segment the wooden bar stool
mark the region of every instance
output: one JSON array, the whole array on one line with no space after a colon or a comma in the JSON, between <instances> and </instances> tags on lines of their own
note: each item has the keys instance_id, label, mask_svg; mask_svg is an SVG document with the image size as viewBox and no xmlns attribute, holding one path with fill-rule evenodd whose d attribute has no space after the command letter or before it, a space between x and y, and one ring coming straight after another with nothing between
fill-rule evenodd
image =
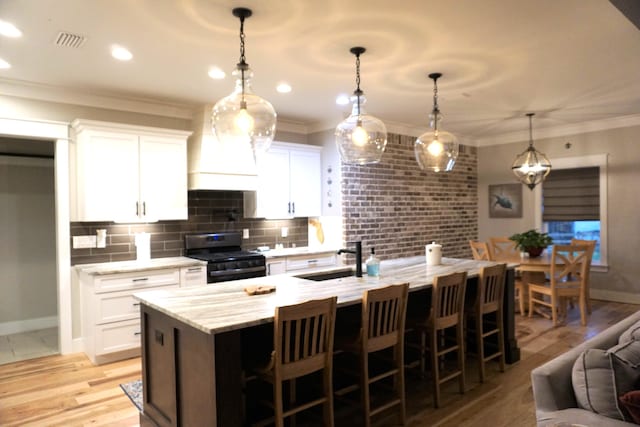
<instances>
[{"instance_id":1,"label":"wooden bar stool","mask_svg":"<svg viewBox=\"0 0 640 427\"><path fill-rule=\"evenodd\" d=\"M406 308L409 284L405 283L377 289L372 289L364 292L363 296L361 326L358 336L355 340L337 344L338 348L347 352L358 355L360 360L360 391L364 425L368 427L371 425L371 417L394 406L399 406L399 415L401 426L406 424L405 396L404 359L404 337ZM374 408L372 407L370 385L393 376L393 387L391 397L385 402ZM369 360L369 356L379 355L380 351L392 348L392 360L384 360L384 364L387 369L383 371L378 370L372 375ZM339 395L357 389L351 386L335 392Z\"/></svg>"},{"instance_id":2,"label":"wooden bar stool","mask_svg":"<svg viewBox=\"0 0 640 427\"><path fill-rule=\"evenodd\" d=\"M336 297L308 301L300 304L276 308L274 322L274 349L267 365L255 369L259 378L273 385L273 403L275 418L267 420L267 424L274 422L277 427L284 427L284 418L318 405L323 405L323 420L325 426L334 426L333 409L333 391L332 374L333 347L336 305ZM323 370L323 396L301 404L296 403L295 379ZM286 380L290 384L289 406L285 411L283 399L283 385Z\"/></svg>"},{"instance_id":3,"label":"wooden bar stool","mask_svg":"<svg viewBox=\"0 0 640 427\"><path fill-rule=\"evenodd\" d=\"M477 294L473 306L467 308L465 315L467 323L472 319L475 332L475 336L479 366L479 374L480 382L484 382L485 376L485 363L499 357L500 371L504 373L505 365L505 359L503 326L503 304L506 264L499 264L494 266L484 267L480 270ZM496 336L498 350L489 355L485 357L485 339L493 335Z\"/></svg>"},{"instance_id":4,"label":"wooden bar stool","mask_svg":"<svg viewBox=\"0 0 640 427\"><path fill-rule=\"evenodd\" d=\"M434 404L437 409L440 405L440 385L452 379L458 378L460 394L465 392L464 342L463 321L465 292L467 276L467 272L459 272L435 277L432 290L432 305L428 319L414 322L409 327L420 334L420 343L418 347L420 351L420 368L423 375L425 371L425 357L430 356L433 381ZM453 351L457 352L457 365L455 370L441 377L440 363L444 356ZM445 330L455 328L454 342L447 342L451 337L445 335Z\"/></svg>"}]
</instances>

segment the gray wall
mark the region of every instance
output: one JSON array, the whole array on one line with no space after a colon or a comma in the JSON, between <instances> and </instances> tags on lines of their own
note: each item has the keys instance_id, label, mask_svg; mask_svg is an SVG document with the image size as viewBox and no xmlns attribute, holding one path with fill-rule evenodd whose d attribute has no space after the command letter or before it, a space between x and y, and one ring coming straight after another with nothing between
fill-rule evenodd
<instances>
[{"instance_id":1,"label":"gray wall","mask_svg":"<svg viewBox=\"0 0 640 427\"><path fill-rule=\"evenodd\" d=\"M609 267L607 272L592 274L592 296L611 300L640 303L640 264L637 259L637 255L640 251L640 221L637 216L640 211L640 191L637 186L640 179L640 126L627 127L555 138L541 139L534 138L535 147L546 154L553 164L554 159L600 154L608 154L608 261ZM527 140L518 143L482 147L478 149L479 238L483 240L493 235L506 235L536 227L534 215L534 200L533 193L525 187L523 191L523 219L497 219L488 217L488 185L516 182L510 169L515 156L526 148ZM571 145L570 149L565 146L568 141Z\"/></svg>"}]
</instances>

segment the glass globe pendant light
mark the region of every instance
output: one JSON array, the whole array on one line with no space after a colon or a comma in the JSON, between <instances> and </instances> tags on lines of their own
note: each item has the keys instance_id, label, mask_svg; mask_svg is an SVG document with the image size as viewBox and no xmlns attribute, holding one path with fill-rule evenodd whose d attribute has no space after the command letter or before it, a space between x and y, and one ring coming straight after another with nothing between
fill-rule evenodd
<instances>
[{"instance_id":1,"label":"glass globe pendant light","mask_svg":"<svg viewBox=\"0 0 640 427\"><path fill-rule=\"evenodd\" d=\"M512 165L512 170L518 179L532 190L538 183L542 183L551 170L551 164L546 155L536 150L533 145L532 130L532 118L535 113L527 113L529 120L529 146L525 151L518 155Z\"/></svg>"},{"instance_id":2,"label":"glass globe pendant light","mask_svg":"<svg viewBox=\"0 0 640 427\"><path fill-rule=\"evenodd\" d=\"M367 50L363 47L353 47L349 51L356 56L356 88L351 99L353 103L351 115L337 126L335 132L335 140L343 163L362 165L379 163L387 143L387 135L386 128L383 122L375 117L367 114L364 107L366 100L364 93L360 88L360 55Z\"/></svg>"},{"instance_id":3,"label":"glass globe pendant light","mask_svg":"<svg viewBox=\"0 0 640 427\"><path fill-rule=\"evenodd\" d=\"M276 113L273 107L269 102L252 92L251 87L251 79L253 75L245 59L245 47L244 20L252 15L252 10L245 8L234 8L232 14L240 19L240 60L232 74L236 77L235 89L230 95L218 101L212 109L212 129L218 140L224 143L250 144L254 154L268 150L275 135L276 123Z\"/></svg>"},{"instance_id":4,"label":"glass globe pendant light","mask_svg":"<svg viewBox=\"0 0 640 427\"><path fill-rule=\"evenodd\" d=\"M455 164L459 151L459 145L456 136L449 132L439 129L439 124L442 118L438 105L438 100L437 79L441 77L443 73L432 73L428 75L434 82L434 89L433 110L429 116L431 129L420 136L416 141L414 147L415 156L419 165L422 170L430 170L437 172L443 171L447 172L452 170Z\"/></svg>"}]
</instances>

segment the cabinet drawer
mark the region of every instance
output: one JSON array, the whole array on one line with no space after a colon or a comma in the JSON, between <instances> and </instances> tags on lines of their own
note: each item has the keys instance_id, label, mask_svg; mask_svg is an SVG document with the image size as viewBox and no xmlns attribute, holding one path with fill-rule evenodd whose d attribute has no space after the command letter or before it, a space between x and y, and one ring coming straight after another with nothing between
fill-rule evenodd
<instances>
[{"instance_id":1,"label":"cabinet drawer","mask_svg":"<svg viewBox=\"0 0 640 427\"><path fill-rule=\"evenodd\" d=\"M120 292L104 293L96 296L96 301L94 317L96 324L100 324L139 318L140 314L139 303L133 296L132 291L122 291ZM162 286L160 289L170 289L177 288L177 285Z\"/></svg>"},{"instance_id":2,"label":"cabinet drawer","mask_svg":"<svg viewBox=\"0 0 640 427\"><path fill-rule=\"evenodd\" d=\"M137 348L141 347L141 334L140 319L138 319L101 325L95 328L95 355L102 355L119 351Z\"/></svg>"},{"instance_id":3,"label":"cabinet drawer","mask_svg":"<svg viewBox=\"0 0 640 427\"><path fill-rule=\"evenodd\" d=\"M177 267L172 269L152 270L128 273L116 274L112 274L101 276L97 276L94 281L94 289L96 293L112 292L122 290L129 290L138 291L142 289L159 286L174 285L179 285L180 281L180 272Z\"/></svg>"},{"instance_id":4,"label":"cabinet drawer","mask_svg":"<svg viewBox=\"0 0 640 427\"><path fill-rule=\"evenodd\" d=\"M286 257L286 271L307 269L320 267L331 266L336 265L336 254L330 253L326 253L324 254L318 254L314 256L290 257Z\"/></svg>"},{"instance_id":5,"label":"cabinet drawer","mask_svg":"<svg viewBox=\"0 0 640 427\"><path fill-rule=\"evenodd\" d=\"M180 273L181 277L180 286L183 287L198 286L202 286L207 284L207 268L205 264L201 266L182 267Z\"/></svg>"}]
</instances>

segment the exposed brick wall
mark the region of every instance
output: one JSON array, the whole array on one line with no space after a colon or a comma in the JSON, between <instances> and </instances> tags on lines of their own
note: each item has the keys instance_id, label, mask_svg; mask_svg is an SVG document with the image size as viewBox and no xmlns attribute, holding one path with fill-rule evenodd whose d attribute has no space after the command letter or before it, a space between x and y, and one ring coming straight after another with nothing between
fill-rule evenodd
<instances>
[{"instance_id":1,"label":"exposed brick wall","mask_svg":"<svg viewBox=\"0 0 640 427\"><path fill-rule=\"evenodd\" d=\"M342 165L342 184L344 241L362 241L364 253L368 255L371 247L375 247L377 256L382 259L391 259L425 254L425 244L435 241L443 245L443 256L466 258L471 257L468 240L477 238L478 231L477 164L477 151L475 147L462 146L453 171L446 173L421 171L414 157L414 137L393 134L389 134L386 150L379 164L367 166Z\"/></svg>"},{"instance_id":2,"label":"exposed brick wall","mask_svg":"<svg viewBox=\"0 0 640 427\"><path fill-rule=\"evenodd\" d=\"M274 248L275 243L283 243L287 246L308 246L307 218L299 218L288 220L243 219L243 193L231 191L188 191L188 208L189 212L187 221L162 221L146 224L117 224L110 222L100 223L71 222L71 236L86 235L96 235L96 229L107 229L107 248L71 249L71 265L91 263L136 260L136 249L134 240L136 232L147 232L151 234L151 258L183 256L184 236L191 233L204 232L241 231L245 228L250 229L250 238L242 241L243 249L251 250L264 245ZM285 226L289 228L288 238L280 238L280 228Z\"/></svg>"}]
</instances>

